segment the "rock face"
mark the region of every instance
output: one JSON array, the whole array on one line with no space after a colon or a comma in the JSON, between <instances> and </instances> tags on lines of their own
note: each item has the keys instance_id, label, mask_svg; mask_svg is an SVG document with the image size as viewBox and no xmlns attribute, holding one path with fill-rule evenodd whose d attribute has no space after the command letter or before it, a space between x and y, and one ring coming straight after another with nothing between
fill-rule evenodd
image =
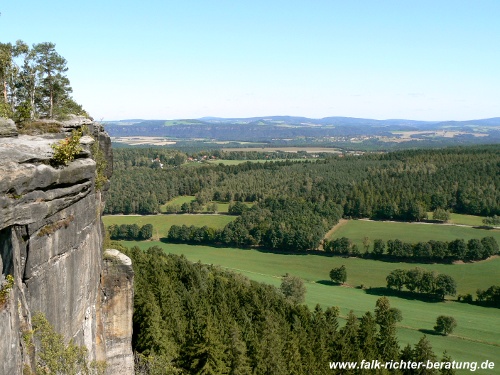
<instances>
[{"instance_id":1,"label":"rock face","mask_svg":"<svg viewBox=\"0 0 500 375\"><path fill-rule=\"evenodd\" d=\"M8 119L0 118L0 137L14 137L18 135L18 132L14 122L12 120Z\"/></svg>"},{"instance_id":2,"label":"rock face","mask_svg":"<svg viewBox=\"0 0 500 375\"><path fill-rule=\"evenodd\" d=\"M34 357L22 336L31 330L31 316L39 311L45 315L56 331L88 348L90 360L105 360L110 363L107 374L133 374L133 357L131 347L133 292L133 274L125 256L113 252L103 260L103 227L101 219L103 204L103 194L95 189L96 164L88 148L67 166L54 168L49 164L53 153L51 146L58 137L24 136L9 138L0 137L0 290L5 289L7 275L14 275L14 284L0 307L0 374L23 374L23 365L34 369ZM62 128L76 128L86 124L111 166L112 156L109 138L100 126L86 120L74 119ZM110 177L112 169L108 167L106 173ZM116 362L125 363L121 368ZM84 142L93 143L87 138Z\"/></svg>"},{"instance_id":3,"label":"rock face","mask_svg":"<svg viewBox=\"0 0 500 375\"><path fill-rule=\"evenodd\" d=\"M101 283L102 319L104 327L104 332L107 363L108 369L111 373L122 374L132 374L134 370L134 360L130 340L132 336L132 315L133 311L129 307L133 305L133 273L131 261L128 257L116 250L112 249L107 249L104 254L104 264L101 276Z\"/></svg>"}]
</instances>

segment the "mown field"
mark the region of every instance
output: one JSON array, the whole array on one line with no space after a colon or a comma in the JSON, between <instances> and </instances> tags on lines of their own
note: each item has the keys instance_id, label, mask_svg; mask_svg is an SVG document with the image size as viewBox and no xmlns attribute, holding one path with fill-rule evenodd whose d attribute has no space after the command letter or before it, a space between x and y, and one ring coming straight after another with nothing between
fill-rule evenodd
<instances>
[{"instance_id":1,"label":"mown field","mask_svg":"<svg viewBox=\"0 0 500 375\"><path fill-rule=\"evenodd\" d=\"M476 226L480 226L484 225L482 221L483 221L484 217L472 215L465 215L461 214L451 213L450 216L450 223L456 224L460 224Z\"/></svg>"},{"instance_id":2,"label":"mown field","mask_svg":"<svg viewBox=\"0 0 500 375\"><path fill-rule=\"evenodd\" d=\"M318 153L322 152L329 153L340 153L343 151L339 148L322 147L306 146L300 146L292 147L288 146L278 147L267 147L263 147L229 148L224 148L224 151L229 152L233 151L234 152L250 152L254 151L265 152L276 152L280 151L289 152L299 152L304 151L308 153Z\"/></svg>"},{"instance_id":3,"label":"mown field","mask_svg":"<svg viewBox=\"0 0 500 375\"><path fill-rule=\"evenodd\" d=\"M480 216L472 215L459 214L455 213L450 213L450 219L448 223L452 224L463 225L477 226L479 227L484 225L482 221L483 221L484 217ZM431 212L427 212L429 220L433 218L433 213Z\"/></svg>"},{"instance_id":4,"label":"mown field","mask_svg":"<svg viewBox=\"0 0 500 375\"><path fill-rule=\"evenodd\" d=\"M467 241L472 238L482 238L488 236L493 236L500 245L500 229L491 230L453 225L420 223L413 223L391 222L360 220L350 220L342 223L331 234L330 238L346 237L350 239L359 246L363 250L363 239L365 236L369 238L372 244L375 239L389 240L399 239L406 242L415 243L421 241L437 240L444 241L450 241L461 238ZM471 217L468 215L460 215L457 220L465 221L468 220L473 221L475 217Z\"/></svg>"},{"instance_id":5,"label":"mown field","mask_svg":"<svg viewBox=\"0 0 500 375\"><path fill-rule=\"evenodd\" d=\"M224 215L202 214L165 214L161 215L113 215L103 216L103 221L106 228L111 225L132 224L136 224L140 226L147 224L153 224L153 238L159 239L167 236L169 230L172 225L182 225L207 226L215 228L223 228L230 222L234 220L237 216Z\"/></svg>"},{"instance_id":6,"label":"mown field","mask_svg":"<svg viewBox=\"0 0 500 375\"><path fill-rule=\"evenodd\" d=\"M160 207L160 211L162 212L166 212L166 206L171 205L176 205L180 206L184 203L188 203L188 204L195 200L196 196L180 196L173 199ZM214 202L217 203L217 212L220 213L228 213L229 203L219 202ZM254 204L250 203L244 203L249 207L250 207Z\"/></svg>"},{"instance_id":7,"label":"mown field","mask_svg":"<svg viewBox=\"0 0 500 375\"><path fill-rule=\"evenodd\" d=\"M173 199L165 204L160 206L160 212L166 212L166 206L169 205L176 205L180 206L184 203L188 203L188 204L195 200L195 196L180 196Z\"/></svg>"},{"instance_id":8,"label":"mown field","mask_svg":"<svg viewBox=\"0 0 500 375\"><path fill-rule=\"evenodd\" d=\"M346 316L351 309L359 316L368 310L373 311L376 301L384 291L376 288L385 287L385 276L394 268L413 268L416 264L391 263L353 258L330 257L319 255L304 255L280 254L251 250L170 244L158 242L122 242L129 247L136 245L144 249L154 245L161 246L167 252L185 255L190 261L219 265L243 274L252 279L274 285L279 286L281 276L288 272L305 280L307 289L306 302L312 308L318 303L323 306L340 306L341 315ZM425 332L431 342L436 353L441 353L446 349L454 360L471 361L500 360L500 315L498 309L469 305L451 301L435 303L425 302L390 296L391 304L402 311L403 317L399 330L400 342L402 346L408 343L416 343ZM474 293L477 288L485 288L499 282L498 273L500 258L470 264L442 265L418 264L422 268L449 274L456 279L458 286L458 293ZM432 330L438 315L452 315L459 323L453 334L447 337L433 335ZM347 267L347 287L328 285L328 275L330 270L343 264ZM356 288L361 285L373 289L363 290ZM500 373L500 364L494 373Z\"/></svg>"},{"instance_id":9,"label":"mown field","mask_svg":"<svg viewBox=\"0 0 500 375\"><path fill-rule=\"evenodd\" d=\"M274 159L266 160L268 159L258 160L226 160L222 159L212 160L207 161L207 163L212 164L234 165L237 165L248 162L256 163L275 162L280 162L289 161L294 162L311 160L313 159L307 159L301 158L303 159ZM319 159L315 159L313 160L317 160Z\"/></svg>"}]
</instances>

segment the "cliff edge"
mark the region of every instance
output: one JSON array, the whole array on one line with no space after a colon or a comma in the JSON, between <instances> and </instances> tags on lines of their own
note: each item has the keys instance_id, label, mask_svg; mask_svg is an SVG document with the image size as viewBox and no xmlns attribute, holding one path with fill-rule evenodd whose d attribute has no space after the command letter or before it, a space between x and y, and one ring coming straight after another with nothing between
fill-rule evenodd
<instances>
[{"instance_id":1,"label":"cliff edge","mask_svg":"<svg viewBox=\"0 0 500 375\"><path fill-rule=\"evenodd\" d=\"M131 336L133 300L133 273L124 255L115 255L116 262L108 262L103 255L104 230L101 219L106 185L96 190L97 167L95 153L103 154L107 167L100 170L108 180L112 172L112 153L110 139L101 126L85 118L73 117L68 121L62 122L60 134L18 135L5 119L0 128L0 152L0 291L4 296L0 301L0 374L23 374L23 368L35 369L35 354L26 339L26 334L32 330L31 318L37 312L43 313L54 329L66 339L87 347L90 360L99 360L108 362L107 374L133 374L133 357L131 347ZM89 135L81 138L82 151L67 165L54 167L52 145L67 137L73 129L81 129L85 125ZM114 275L114 298L108 298L110 287L110 275ZM123 333L119 340L115 337L117 331ZM113 315L121 316L117 321ZM118 364L125 361L126 366Z\"/></svg>"}]
</instances>

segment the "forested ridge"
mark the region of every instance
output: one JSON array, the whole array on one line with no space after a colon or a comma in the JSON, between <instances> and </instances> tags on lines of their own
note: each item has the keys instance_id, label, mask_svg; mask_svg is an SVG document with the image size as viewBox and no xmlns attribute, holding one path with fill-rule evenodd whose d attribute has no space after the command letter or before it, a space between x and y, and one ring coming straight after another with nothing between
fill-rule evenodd
<instances>
[{"instance_id":1,"label":"forested ridge","mask_svg":"<svg viewBox=\"0 0 500 375\"><path fill-rule=\"evenodd\" d=\"M443 147L453 145L489 144L498 142L500 133L498 129L500 118L465 121L446 121L442 122L405 120L378 120L357 118L331 117L320 119L301 118L286 116L265 117L233 119L213 118L167 120L137 120L107 121L106 125L111 137L166 137L177 140L174 148L183 147L212 147L216 148L227 147L216 142L221 141L232 143L231 147L238 147L239 141L254 142L277 146L291 146L318 145L350 148L354 147L358 150L379 150L430 147ZM398 132L412 132L408 139ZM212 146L202 146L202 144L212 142ZM479 129L480 136L475 132Z\"/></svg>"},{"instance_id":2,"label":"forested ridge","mask_svg":"<svg viewBox=\"0 0 500 375\"><path fill-rule=\"evenodd\" d=\"M500 214L500 153L496 145L490 146L462 147L437 150L411 150L380 154L369 154L358 156L329 157L321 160L295 162L291 160L259 163L244 163L237 165L210 164L184 165L188 156L175 151L151 149L117 150L117 162L105 213L158 213L160 205L179 195L196 195L197 206L201 209L211 202L255 202L252 208L242 210L237 220L227 225L216 241L235 246L257 245L273 249L300 250L317 249L326 232L342 217L416 221L426 218L427 212L436 209L476 215L491 216ZM184 233L172 233L171 239L187 242L193 237ZM212 238L203 238L198 242L214 242Z\"/></svg>"},{"instance_id":3,"label":"forested ridge","mask_svg":"<svg viewBox=\"0 0 500 375\"><path fill-rule=\"evenodd\" d=\"M331 370L328 363L335 361L379 360L384 361L437 361L436 357L425 336L413 346L399 347L395 325L403 318L400 311L391 307L388 299L383 297L378 300L373 311L358 317L351 312L346 318L345 325L339 322L339 310L335 307L322 308L318 305L313 311L286 298L274 287L252 281L241 275L233 273L215 266L189 262L183 257L164 253L162 249L154 247L145 251L135 248L130 249L120 248L132 259L135 275L135 283L133 345L137 355L136 374L267 374L272 375L305 374L362 373L357 371ZM446 356L446 362L452 360Z\"/></svg>"},{"instance_id":4,"label":"forested ridge","mask_svg":"<svg viewBox=\"0 0 500 375\"><path fill-rule=\"evenodd\" d=\"M160 159L165 161L165 169L155 168L152 161L160 151L156 149L118 149L115 153L115 171L105 213L153 213L159 210L157 206L138 209L138 204L149 199L157 204L163 204L178 195L195 195L201 204L211 201L240 201L255 202L271 197L304 199L313 202L331 201L342 206L344 216L356 218L366 217L383 219L420 220L424 212L440 208L451 210L458 213L491 216L500 214L500 151L497 144L489 146L458 147L435 150L410 150L378 154L367 154L360 156L333 156L322 160L298 162L289 161L261 163L245 163L231 166L205 164L199 167L187 167L182 165L183 156L178 152L162 150L173 154Z\"/></svg>"}]
</instances>

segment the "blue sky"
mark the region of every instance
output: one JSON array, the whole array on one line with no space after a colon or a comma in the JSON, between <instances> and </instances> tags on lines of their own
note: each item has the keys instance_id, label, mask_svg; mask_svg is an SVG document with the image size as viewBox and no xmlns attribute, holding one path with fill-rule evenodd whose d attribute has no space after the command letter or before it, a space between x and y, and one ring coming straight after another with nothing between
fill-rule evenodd
<instances>
[{"instance_id":1,"label":"blue sky","mask_svg":"<svg viewBox=\"0 0 500 375\"><path fill-rule=\"evenodd\" d=\"M500 1L478 1L329 0L204 1L182 0L89 0L85 1L39 0L4 0L0 5L0 42L13 42L20 38L29 44L49 41L56 44L56 50L67 59L74 98L97 119L110 120L133 118L159 119L196 118L205 116L236 117L290 115L311 117L344 116L382 119L397 118L428 120L463 120L500 116Z\"/></svg>"}]
</instances>

